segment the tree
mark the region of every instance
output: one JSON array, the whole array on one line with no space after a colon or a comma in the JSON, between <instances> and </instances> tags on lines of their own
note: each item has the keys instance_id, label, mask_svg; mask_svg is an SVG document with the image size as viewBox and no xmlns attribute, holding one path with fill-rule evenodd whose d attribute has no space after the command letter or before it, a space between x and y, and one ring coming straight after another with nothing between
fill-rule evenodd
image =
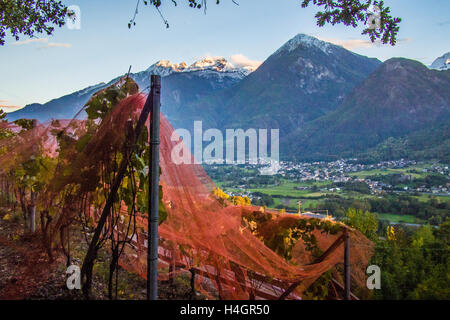
<instances>
[{"instance_id":1,"label":"tree","mask_svg":"<svg viewBox=\"0 0 450 320\"><path fill-rule=\"evenodd\" d=\"M450 218L436 229L428 225L423 226L409 235L403 229L389 227L387 231L387 240L382 239L376 240L376 250L371 263L379 266L382 271L381 282L381 290L377 290L373 293L376 299L390 300L395 299L449 299L450 293L448 283L450 268L449 246L450 232Z\"/></svg>"},{"instance_id":2,"label":"tree","mask_svg":"<svg viewBox=\"0 0 450 320\"><path fill-rule=\"evenodd\" d=\"M243 197L239 196L233 196L231 200L232 201L234 205L241 206L249 206L251 205L251 201L247 196Z\"/></svg>"},{"instance_id":3,"label":"tree","mask_svg":"<svg viewBox=\"0 0 450 320\"><path fill-rule=\"evenodd\" d=\"M429 245L435 241L435 238L433 234L433 228L429 225L428 224L423 226L413 234L412 239L412 247L416 248L420 248L424 246L428 246Z\"/></svg>"},{"instance_id":4,"label":"tree","mask_svg":"<svg viewBox=\"0 0 450 320\"><path fill-rule=\"evenodd\" d=\"M11 130L6 126L2 125L3 124L7 124L7 120L6 118L7 114L1 109L0 110L0 140L8 137L12 134ZM1 153L1 148L0 150L0 155Z\"/></svg>"},{"instance_id":5,"label":"tree","mask_svg":"<svg viewBox=\"0 0 450 320\"><path fill-rule=\"evenodd\" d=\"M6 119L7 114L1 109L0 110L0 122L4 122L8 121Z\"/></svg>"},{"instance_id":6,"label":"tree","mask_svg":"<svg viewBox=\"0 0 450 320\"><path fill-rule=\"evenodd\" d=\"M374 17L379 20L379 25L374 28L367 27L361 34L368 34L370 39L373 43L376 39L380 39L383 44L390 43L392 46L396 44L399 29L400 17L393 18L390 14L390 8L384 6L384 1L362 0L355 0L351 1L345 0L303 0L302 7L305 8L309 6L311 2L315 5L324 9L316 14L317 25L323 27L327 22L333 25L341 23L347 26L357 27L359 22L366 22L370 17Z\"/></svg>"},{"instance_id":7,"label":"tree","mask_svg":"<svg viewBox=\"0 0 450 320\"><path fill-rule=\"evenodd\" d=\"M447 217L445 222L442 223L436 231L435 229L435 235L443 244L443 246L450 246L450 217Z\"/></svg>"},{"instance_id":8,"label":"tree","mask_svg":"<svg viewBox=\"0 0 450 320\"><path fill-rule=\"evenodd\" d=\"M371 240L377 240L378 221L376 215L367 211L363 212L362 210L357 210L351 207L348 211L344 220L346 224L357 229L362 232L365 236Z\"/></svg>"},{"instance_id":9,"label":"tree","mask_svg":"<svg viewBox=\"0 0 450 320\"><path fill-rule=\"evenodd\" d=\"M65 22L66 15L72 15L68 12L68 8L61 3L61 1L49 0L2 0L0 3L0 45L4 45L7 30L18 41L21 35L32 37L37 33L43 33L50 35L53 33L55 25L61 27Z\"/></svg>"}]
</instances>

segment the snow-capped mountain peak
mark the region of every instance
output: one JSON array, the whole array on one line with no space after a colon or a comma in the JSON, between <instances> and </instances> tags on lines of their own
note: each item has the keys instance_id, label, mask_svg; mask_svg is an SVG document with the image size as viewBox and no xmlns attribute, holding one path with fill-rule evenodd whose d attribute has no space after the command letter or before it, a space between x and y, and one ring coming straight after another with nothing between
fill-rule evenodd
<instances>
[{"instance_id":1,"label":"snow-capped mountain peak","mask_svg":"<svg viewBox=\"0 0 450 320\"><path fill-rule=\"evenodd\" d=\"M237 67L232 64L222 57L208 57L195 62L189 66L184 62L174 64L167 60L161 60L154 64L145 71L147 72L165 77L173 73L186 72L201 72L208 74L212 72L217 73L222 73L230 76L243 78L244 77L255 70L257 68L247 67Z\"/></svg>"},{"instance_id":2,"label":"snow-capped mountain peak","mask_svg":"<svg viewBox=\"0 0 450 320\"><path fill-rule=\"evenodd\" d=\"M217 57L215 58L205 58L199 61L194 62L190 67L189 66L190 71L195 71L209 69L213 69L216 71L220 71L218 72L224 71L227 69L232 69L233 67L225 58L221 57Z\"/></svg>"},{"instance_id":3,"label":"snow-capped mountain peak","mask_svg":"<svg viewBox=\"0 0 450 320\"><path fill-rule=\"evenodd\" d=\"M301 45L310 48L315 47L327 54L330 54L333 46L332 44L318 39L314 37L304 34L298 34L287 42L279 49L274 53L276 54L287 51L290 52L296 49Z\"/></svg>"},{"instance_id":4,"label":"snow-capped mountain peak","mask_svg":"<svg viewBox=\"0 0 450 320\"><path fill-rule=\"evenodd\" d=\"M450 70L450 52L449 52L438 58L432 63L430 67L431 69L440 70Z\"/></svg>"},{"instance_id":5,"label":"snow-capped mountain peak","mask_svg":"<svg viewBox=\"0 0 450 320\"><path fill-rule=\"evenodd\" d=\"M161 60L149 67L146 71L150 73L162 76L167 76L174 72L182 72L187 68L187 64L184 62L182 62L178 64L172 64L170 61L166 60Z\"/></svg>"}]
</instances>

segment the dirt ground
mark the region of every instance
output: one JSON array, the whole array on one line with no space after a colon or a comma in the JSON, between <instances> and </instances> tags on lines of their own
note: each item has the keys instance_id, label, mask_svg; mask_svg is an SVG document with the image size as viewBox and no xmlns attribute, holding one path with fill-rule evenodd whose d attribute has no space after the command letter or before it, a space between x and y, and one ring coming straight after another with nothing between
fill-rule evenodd
<instances>
[{"instance_id":1,"label":"dirt ground","mask_svg":"<svg viewBox=\"0 0 450 320\"><path fill-rule=\"evenodd\" d=\"M55 252L55 261L50 264L47 255L40 244L39 235L24 235L23 223L17 214L0 209L0 300L75 300L84 299L81 290L69 290L66 285L66 259L61 253ZM146 281L138 276L121 268L119 272L117 290L117 299L136 300L142 300L146 298ZM109 268L109 254L106 250L102 250L98 257L94 275L91 299L103 300L108 299L107 288L107 279ZM172 285L164 282L159 282L159 298L163 300L184 299L202 299L197 295L192 296L188 278L177 277ZM73 242L79 244L73 251L72 263L81 265L87 245L81 238Z\"/></svg>"}]
</instances>

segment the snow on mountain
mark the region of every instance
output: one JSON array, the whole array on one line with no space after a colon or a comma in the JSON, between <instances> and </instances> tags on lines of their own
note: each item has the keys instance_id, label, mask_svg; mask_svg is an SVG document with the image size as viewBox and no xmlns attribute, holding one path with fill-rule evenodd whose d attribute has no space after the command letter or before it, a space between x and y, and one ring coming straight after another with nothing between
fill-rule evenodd
<instances>
[{"instance_id":1,"label":"snow on mountain","mask_svg":"<svg viewBox=\"0 0 450 320\"><path fill-rule=\"evenodd\" d=\"M441 71L446 70L450 70L450 52L449 52L438 58L431 64L430 69L441 70Z\"/></svg>"},{"instance_id":2,"label":"snow on mountain","mask_svg":"<svg viewBox=\"0 0 450 320\"><path fill-rule=\"evenodd\" d=\"M166 60L161 60L149 67L149 68L145 71L152 74L163 76L161 77L167 76L175 72L180 72L184 71L187 67L187 63L183 62L179 64L172 64L170 61Z\"/></svg>"},{"instance_id":3,"label":"snow on mountain","mask_svg":"<svg viewBox=\"0 0 450 320\"><path fill-rule=\"evenodd\" d=\"M243 78L255 70L257 68L248 67L237 67L222 57L208 57L195 62L189 66L184 62L173 64L167 60L161 60L149 67L145 72L160 75L163 77L173 73L184 72L199 72L207 76L207 75L212 73L217 74L217 73L226 76L230 76L236 78Z\"/></svg>"},{"instance_id":4,"label":"snow on mountain","mask_svg":"<svg viewBox=\"0 0 450 320\"><path fill-rule=\"evenodd\" d=\"M332 54L331 49L335 46L330 43L323 41L311 36L304 34L298 34L287 42L280 48L275 52L275 55L285 51L290 52L296 49L301 45L309 48L314 47L318 48L326 54Z\"/></svg>"}]
</instances>

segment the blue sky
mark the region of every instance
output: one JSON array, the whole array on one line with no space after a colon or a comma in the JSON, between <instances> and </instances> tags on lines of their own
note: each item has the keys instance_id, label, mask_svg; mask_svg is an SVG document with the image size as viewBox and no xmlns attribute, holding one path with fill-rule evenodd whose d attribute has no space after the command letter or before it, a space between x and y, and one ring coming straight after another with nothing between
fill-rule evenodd
<instances>
[{"instance_id":1,"label":"blue sky","mask_svg":"<svg viewBox=\"0 0 450 320\"><path fill-rule=\"evenodd\" d=\"M167 30L157 11L152 7L146 7L141 3L136 26L129 30L127 24L133 15L137 1L73 0L62 2L68 5L78 5L81 9L81 30L70 30L65 27L59 29L51 36L39 35L37 41L28 41L24 36L19 43L8 37L6 45L0 48L0 104L7 112L33 102L44 103L50 100L100 82L105 82L128 71L130 64L133 72L144 70L159 60L169 60L175 63L184 61L189 64L205 56L222 56L228 59L234 55L242 55L253 61L263 61L288 40L299 33L306 33L328 41L341 44L355 52L372 57L376 57L383 61L392 57L404 57L418 60L428 65L436 58L450 51L450 0L385 0L385 4L391 7L393 15L402 17L399 45L393 47L386 45L370 45L361 33L363 26L356 28L336 26L317 27L314 16L317 9L313 7L305 9L300 7L301 0L272 1L268 0L237 0L238 6L230 0L222 0L218 6L215 0L209 0L206 16L202 10L195 10L188 7L185 0L178 0L178 6L174 7L171 1L165 0L161 10L171 27Z\"/></svg>"}]
</instances>

